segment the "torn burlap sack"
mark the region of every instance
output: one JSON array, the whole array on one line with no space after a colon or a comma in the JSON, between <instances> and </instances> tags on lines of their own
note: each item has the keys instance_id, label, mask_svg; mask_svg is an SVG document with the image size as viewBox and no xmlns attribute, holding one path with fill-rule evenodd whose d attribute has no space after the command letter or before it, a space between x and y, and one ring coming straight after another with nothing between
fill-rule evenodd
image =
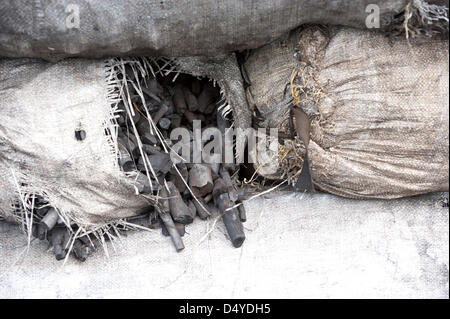
<instances>
[{"instance_id":1,"label":"torn burlap sack","mask_svg":"<svg viewBox=\"0 0 450 319\"><path fill-rule=\"evenodd\" d=\"M435 191L449 191L449 81L448 41L438 38L421 38L408 41L403 37L394 39L372 32L346 28L307 27L293 34L283 42L273 43L254 51L243 67L251 87L247 88L248 102L259 111L262 124L268 127L277 127L289 136L294 134L290 110L293 104L303 109L311 119L311 140L308 150L314 184L321 190L348 197L367 198L393 198ZM302 163L302 143L293 139L287 141L298 145L278 154L279 173L265 176L272 179L290 179L293 184ZM274 164L265 162L255 164L256 168ZM294 164L285 163L289 153ZM287 147L285 142L280 144L279 151Z\"/></svg>"},{"instance_id":2,"label":"torn burlap sack","mask_svg":"<svg viewBox=\"0 0 450 319\"><path fill-rule=\"evenodd\" d=\"M139 78L152 79L157 73L162 76L172 73L186 72L214 80L221 87L223 111L239 114L240 120L235 122L236 127L249 126L251 121L236 57L232 54L208 59L207 63L200 58L166 59L135 58L99 60L69 59L55 63L29 59L0 59L0 217L28 224L26 210L36 203L32 201L35 195L58 210L60 217L85 229L93 229L140 214L156 204L155 194L139 195L137 185L137 169L124 172L118 164L126 155L118 145L118 129L117 118L124 108L130 117L135 99L146 105ZM153 130L158 130L147 113L149 123ZM136 130L136 139L141 140Z\"/></svg>"},{"instance_id":3,"label":"torn burlap sack","mask_svg":"<svg viewBox=\"0 0 450 319\"><path fill-rule=\"evenodd\" d=\"M94 226L134 215L149 205L149 201L142 197L136 196L132 183L118 167L116 158L117 154L114 137L114 105L119 96L114 92L117 88L112 78L108 79L108 70L112 69L102 61L86 60L68 60L54 64L36 60L0 60L0 63L0 190L0 215L12 218L21 217L14 214L13 207L33 194L42 196L63 215L85 227ZM76 131L85 133L84 140L77 139Z\"/></svg>"}]
</instances>

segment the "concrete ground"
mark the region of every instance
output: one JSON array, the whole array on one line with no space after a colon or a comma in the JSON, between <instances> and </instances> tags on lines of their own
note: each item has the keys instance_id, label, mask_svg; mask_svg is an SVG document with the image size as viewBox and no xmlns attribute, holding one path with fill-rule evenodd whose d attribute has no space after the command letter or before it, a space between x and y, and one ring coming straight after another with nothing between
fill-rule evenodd
<instances>
[{"instance_id":1,"label":"concrete ground","mask_svg":"<svg viewBox=\"0 0 450 319\"><path fill-rule=\"evenodd\" d=\"M109 259L101 249L83 263L71 258L65 266L56 261L44 242L34 241L26 251L26 238L17 228L5 223L0 223L0 298L88 298L92 297L133 298L393 298L449 298L449 211L439 203L440 194L388 201L376 200L350 200L324 194L290 194L271 198L259 198L246 203L248 220L245 224L247 239L242 248L234 249L226 238L223 223L219 222L208 238L201 242L201 237L210 229L212 222L197 221L186 228L188 233L184 238L186 248L182 253L176 253L169 238L161 235L160 230L132 232L120 242L115 243L115 251L109 244Z\"/></svg>"}]
</instances>

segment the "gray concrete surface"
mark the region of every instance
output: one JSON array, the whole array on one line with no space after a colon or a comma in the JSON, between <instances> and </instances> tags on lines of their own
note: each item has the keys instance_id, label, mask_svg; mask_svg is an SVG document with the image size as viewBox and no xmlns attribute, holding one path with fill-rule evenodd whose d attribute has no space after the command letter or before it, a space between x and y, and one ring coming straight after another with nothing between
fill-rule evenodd
<instances>
[{"instance_id":1,"label":"gray concrete surface","mask_svg":"<svg viewBox=\"0 0 450 319\"><path fill-rule=\"evenodd\" d=\"M310 195L290 194L271 198L260 198L246 203L248 220L245 224L247 239L242 248L234 249L227 240L221 221L206 240L200 241L213 222L197 221L188 227L184 241L187 248L181 253L175 253L169 238L161 236L160 231L144 232L132 232L120 242L115 243L115 250L109 245L109 259L100 249L83 264L71 258L65 266L55 260L45 243L34 240L27 252L25 236L16 228L0 223L0 298L87 298L91 297L138 298L335 298L449 298L449 210L439 204L439 194L389 201L374 200L366 201L345 199L323 194Z\"/></svg>"}]
</instances>

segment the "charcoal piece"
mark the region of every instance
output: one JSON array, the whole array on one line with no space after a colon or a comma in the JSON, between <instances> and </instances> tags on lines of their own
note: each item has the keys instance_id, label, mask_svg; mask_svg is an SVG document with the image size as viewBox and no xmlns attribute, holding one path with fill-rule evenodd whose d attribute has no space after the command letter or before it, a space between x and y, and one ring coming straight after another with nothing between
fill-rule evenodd
<instances>
[{"instance_id":1,"label":"charcoal piece","mask_svg":"<svg viewBox=\"0 0 450 319\"><path fill-rule=\"evenodd\" d=\"M167 190L165 186L164 186L160 188L158 202L160 211L164 213L170 213L169 195L169 191ZM161 180L160 184L164 184Z\"/></svg>"},{"instance_id":2,"label":"charcoal piece","mask_svg":"<svg viewBox=\"0 0 450 319\"><path fill-rule=\"evenodd\" d=\"M161 98L154 93L151 88L145 87L141 87L143 92L148 96L154 100L158 103L161 103Z\"/></svg>"},{"instance_id":3,"label":"charcoal piece","mask_svg":"<svg viewBox=\"0 0 450 319\"><path fill-rule=\"evenodd\" d=\"M164 88L161 86L156 78L151 78L146 81L147 85L146 88L145 86L147 92L151 92L152 94L153 95L158 96L158 97L163 95L164 91Z\"/></svg>"},{"instance_id":4,"label":"charcoal piece","mask_svg":"<svg viewBox=\"0 0 450 319\"><path fill-rule=\"evenodd\" d=\"M72 250L74 254L75 258L83 262L85 261L91 252L92 251L92 247L88 244L83 243L81 240L78 239L74 242Z\"/></svg>"},{"instance_id":5,"label":"charcoal piece","mask_svg":"<svg viewBox=\"0 0 450 319\"><path fill-rule=\"evenodd\" d=\"M152 119L154 123L158 123L162 117L166 114L168 110L168 106L166 104L162 104L158 110L152 117Z\"/></svg>"},{"instance_id":6,"label":"charcoal piece","mask_svg":"<svg viewBox=\"0 0 450 319\"><path fill-rule=\"evenodd\" d=\"M129 123L134 122L132 123L137 124L141 118L141 116L139 112L135 109L133 109L133 111L134 114L131 113L131 111L126 113L126 118L128 119ZM133 106L131 107L133 108Z\"/></svg>"},{"instance_id":7,"label":"charcoal piece","mask_svg":"<svg viewBox=\"0 0 450 319\"><path fill-rule=\"evenodd\" d=\"M198 79L194 79L191 83L191 89L192 93L196 95L197 96L201 93L202 89L202 85Z\"/></svg>"},{"instance_id":8,"label":"charcoal piece","mask_svg":"<svg viewBox=\"0 0 450 319\"><path fill-rule=\"evenodd\" d=\"M162 227L165 227L167 232L170 236L173 242L177 252L178 252L184 249L184 245L179 233L170 214L162 212L159 213L160 218L162 221Z\"/></svg>"},{"instance_id":9,"label":"charcoal piece","mask_svg":"<svg viewBox=\"0 0 450 319\"><path fill-rule=\"evenodd\" d=\"M214 102L219 98L218 90L209 82L204 86L204 87L198 98L198 107L201 112L204 112L209 105Z\"/></svg>"},{"instance_id":10,"label":"charcoal piece","mask_svg":"<svg viewBox=\"0 0 450 319\"><path fill-rule=\"evenodd\" d=\"M140 136L142 143L151 145L155 145L158 144L159 140L157 136L153 134L149 133L151 132L146 132L146 133Z\"/></svg>"},{"instance_id":11,"label":"charcoal piece","mask_svg":"<svg viewBox=\"0 0 450 319\"><path fill-rule=\"evenodd\" d=\"M159 124L160 128L165 129L163 130L168 130L171 124L171 123L170 119L166 118L162 118L159 120Z\"/></svg>"},{"instance_id":12,"label":"charcoal piece","mask_svg":"<svg viewBox=\"0 0 450 319\"><path fill-rule=\"evenodd\" d=\"M145 133L150 133L150 124L148 120L142 117L140 121L136 124L136 127L140 136L142 137Z\"/></svg>"},{"instance_id":13,"label":"charcoal piece","mask_svg":"<svg viewBox=\"0 0 450 319\"><path fill-rule=\"evenodd\" d=\"M185 100L186 103L189 110L189 111L193 112L197 111L199 107L198 103L197 98L188 88L184 87L183 88L183 92Z\"/></svg>"},{"instance_id":14,"label":"charcoal piece","mask_svg":"<svg viewBox=\"0 0 450 319\"><path fill-rule=\"evenodd\" d=\"M178 172L177 171L174 167L171 168L170 173L171 174L170 179L174 184L181 194L182 193L187 189L186 183L188 183L188 177L189 175L188 170L186 164L182 163L178 163L180 164L177 164Z\"/></svg>"},{"instance_id":15,"label":"charcoal piece","mask_svg":"<svg viewBox=\"0 0 450 319\"><path fill-rule=\"evenodd\" d=\"M172 128L176 128L180 127L182 118L179 114L178 114L175 113L170 116Z\"/></svg>"},{"instance_id":16,"label":"charcoal piece","mask_svg":"<svg viewBox=\"0 0 450 319\"><path fill-rule=\"evenodd\" d=\"M134 185L135 185L137 189L139 194L151 194L153 190L154 191L157 191L161 189L161 188L160 184L155 181L151 178L150 177L150 182L148 176L139 172L138 171L137 175L134 180Z\"/></svg>"},{"instance_id":17,"label":"charcoal piece","mask_svg":"<svg viewBox=\"0 0 450 319\"><path fill-rule=\"evenodd\" d=\"M151 155L158 154L163 151L162 150L161 147L157 146L155 146L147 144L143 144L142 147L143 151L148 155Z\"/></svg>"},{"instance_id":18,"label":"charcoal piece","mask_svg":"<svg viewBox=\"0 0 450 319\"><path fill-rule=\"evenodd\" d=\"M205 202L205 203L209 203L211 200L213 195L211 194L206 195L203 199Z\"/></svg>"},{"instance_id":19,"label":"charcoal piece","mask_svg":"<svg viewBox=\"0 0 450 319\"><path fill-rule=\"evenodd\" d=\"M247 218L246 215L246 211L243 203L240 203L242 204L238 206L239 215L241 222L246 222Z\"/></svg>"},{"instance_id":20,"label":"charcoal piece","mask_svg":"<svg viewBox=\"0 0 450 319\"><path fill-rule=\"evenodd\" d=\"M46 239L47 235L47 228L44 224L40 223L37 226L37 238L40 240L42 240Z\"/></svg>"},{"instance_id":21,"label":"charcoal piece","mask_svg":"<svg viewBox=\"0 0 450 319\"><path fill-rule=\"evenodd\" d=\"M180 236L183 237L185 234L185 224L180 223L176 222L173 224L175 224L175 228L176 228Z\"/></svg>"},{"instance_id":22,"label":"charcoal piece","mask_svg":"<svg viewBox=\"0 0 450 319\"><path fill-rule=\"evenodd\" d=\"M245 239L245 235L243 230L243 226L239 216L239 213L236 208L230 209L233 205L233 204L229 197L228 193L224 193L219 195L216 201L228 234L232 243L235 248L239 248L243 243Z\"/></svg>"},{"instance_id":23,"label":"charcoal piece","mask_svg":"<svg viewBox=\"0 0 450 319\"><path fill-rule=\"evenodd\" d=\"M221 169L220 172L220 174L227 187L227 190L230 197L230 199L233 203L237 201L238 199L238 193L235 188L232 181L231 177L226 169Z\"/></svg>"},{"instance_id":24,"label":"charcoal piece","mask_svg":"<svg viewBox=\"0 0 450 319\"><path fill-rule=\"evenodd\" d=\"M189 185L194 195L198 197L202 197L206 195L212 191L213 187L213 181L211 173L211 169L208 165L202 164L194 164L189 172Z\"/></svg>"},{"instance_id":25,"label":"charcoal piece","mask_svg":"<svg viewBox=\"0 0 450 319\"><path fill-rule=\"evenodd\" d=\"M184 113L187 109L186 101L185 100L183 90L181 86L178 85L174 87L173 103L177 112L177 113L181 114L185 114Z\"/></svg>"},{"instance_id":26,"label":"charcoal piece","mask_svg":"<svg viewBox=\"0 0 450 319\"><path fill-rule=\"evenodd\" d=\"M195 120L198 120L203 122L201 123L205 122L205 118L203 114L198 113L194 113L190 111L185 111L184 114L185 117L189 123L191 123Z\"/></svg>"},{"instance_id":27,"label":"charcoal piece","mask_svg":"<svg viewBox=\"0 0 450 319\"><path fill-rule=\"evenodd\" d=\"M53 207L49 209L46 214L41 221L41 224L44 225L47 231L52 229L56 224L58 220L59 215L55 208L53 208Z\"/></svg>"},{"instance_id":28,"label":"charcoal piece","mask_svg":"<svg viewBox=\"0 0 450 319\"><path fill-rule=\"evenodd\" d=\"M203 220L207 219L210 215L210 213L208 210L208 206L206 202L203 198L198 198L198 201L194 199L191 202L195 205L196 211L197 216L201 219Z\"/></svg>"},{"instance_id":29,"label":"charcoal piece","mask_svg":"<svg viewBox=\"0 0 450 319\"><path fill-rule=\"evenodd\" d=\"M150 163L152 167L155 172L162 172L163 174L167 174L170 170L172 166L172 163L169 154L160 152L162 153L155 154L148 156Z\"/></svg>"},{"instance_id":30,"label":"charcoal piece","mask_svg":"<svg viewBox=\"0 0 450 319\"><path fill-rule=\"evenodd\" d=\"M169 232L167 228L164 223L161 223L161 231L162 235L166 237L170 236Z\"/></svg>"},{"instance_id":31,"label":"charcoal piece","mask_svg":"<svg viewBox=\"0 0 450 319\"><path fill-rule=\"evenodd\" d=\"M193 222L193 218L195 217L192 212L183 200L180 193L173 183L169 181L167 185L169 188L169 202L170 212L172 216L174 221L184 224L188 224Z\"/></svg>"},{"instance_id":32,"label":"charcoal piece","mask_svg":"<svg viewBox=\"0 0 450 319\"><path fill-rule=\"evenodd\" d=\"M217 102L213 102L209 104L203 111L204 114L208 114L208 115L213 113L217 108Z\"/></svg>"},{"instance_id":33,"label":"charcoal piece","mask_svg":"<svg viewBox=\"0 0 450 319\"><path fill-rule=\"evenodd\" d=\"M65 227L55 227L50 233L49 237L49 241L50 243L53 247L55 256L57 260L60 260L65 258L67 251L69 247L67 247L69 242L70 236L69 230Z\"/></svg>"},{"instance_id":34,"label":"charcoal piece","mask_svg":"<svg viewBox=\"0 0 450 319\"><path fill-rule=\"evenodd\" d=\"M224 182L222 178L217 178L214 183L213 191L212 192L212 196L215 202L219 195L228 191L226 183Z\"/></svg>"},{"instance_id":35,"label":"charcoal piece","mask_svg":"<svg viewBox=\"0 0 450 319\"><path fill-rule=\"evenodd\" d=\"M192 216L196 216L197 212L197 209L194 203L193 204L193 200L189 200L188 203L188 208L191 210Z\"/></svg>"}]
</instances>

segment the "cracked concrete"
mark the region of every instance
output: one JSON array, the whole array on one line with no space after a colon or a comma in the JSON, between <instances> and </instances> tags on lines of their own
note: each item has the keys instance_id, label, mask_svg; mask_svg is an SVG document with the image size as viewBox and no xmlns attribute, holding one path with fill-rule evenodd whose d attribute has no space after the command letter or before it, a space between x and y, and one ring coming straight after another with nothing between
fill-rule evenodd
<instances>
[{"instance_id":1,"label":"cracked concrete","mask_svg":"<svg viewBox=\"0 0 450 319\"><path fill-rule=\"evenodd\" d=\"M178 254L174 250L169 238L161 236L160 231L130 233L122 242L115 244L116 252L109 246L110 259L100 249L83 264L71 258L65 266L55 260L44 242L34 241L26 252L26 237L14 226L0 222L0 297L7 298L109 297L164 298L347 298L449 298L449 209L441 206L440 199L443 194L434 194L399 200L351 200L324 194L285 194L274 197L272 193L268 198L260 198L246 203L248 220L245 224L247 239L241 249L234 249L226 238L224 227L220 221L208 240L198 242L212 223L199 221L187 227L187 234L184 238L186 250Z\"/></svg>"}]
</instances>

